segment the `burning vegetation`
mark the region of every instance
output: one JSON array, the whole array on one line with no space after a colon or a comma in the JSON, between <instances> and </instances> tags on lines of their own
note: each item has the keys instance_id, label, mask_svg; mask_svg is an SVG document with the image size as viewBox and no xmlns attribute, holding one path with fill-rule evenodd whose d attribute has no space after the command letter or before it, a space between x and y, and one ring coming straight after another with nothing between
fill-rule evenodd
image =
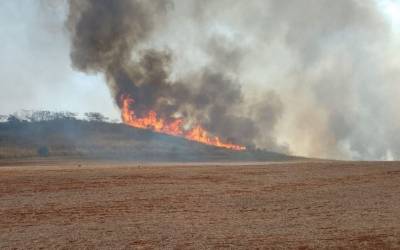
<instances>
[{"instance_id":1,"label":"burning vegetation","mask_svg":"<svg viewBox=\"0 0 400 250\"><path fill-rule=\"evenodd\" d=\"M36 111L25 110L11 115L0 116L0 159L28 157L62 157L120 160L173 162L234 161L260 161L273 160L277 161L295 159L286 155L266 151L250 149L243 150L227 143L217 146L211 143L218 143L218 139L195 127L188 128L178 126L182 131L168 131L158 128L157 134L150 124L136 124L134 128L116 121L110 121L99 113L90 113L80 114L68 112ZM197 143L199 138L187 138L197 133L204 133L203 138L210 140L203 143ZM126 106L128 115L127 119L132 119L133 111L131 107ZM128 97L125 105L133 105ZM178 133L171 137L170 133Z\"/></svg>"},{"instance_id":2,"label":"burning vegetation","mask_svg":"<svg viewBox=\"0 0 400 250\"><path fill-rule=\"evenodd\" d=\"M117 1L99 0L70 0L67 24L71 37L71 58L74 68L83 72L104 74L115 102L118 106L124 123L133 127L146 129L222 148L239 151L254 147L260 138L267 138L271 145L275 145L274 139L264 133L271 133L282 109L280 100L274 95L269 94L259 103L248 103L242 91L242 84L236 76L224 66L232 64L232 60L239 61L236 55L240 55L236 50L220 45L218 40L211 39L209 47L205 51L210 57L210 62L189 73L175 74L174 65L175 51L168 48L161 48L154 45L152 38L157 37L164 24L169 17L171 8L170 1L158 0L152 1L130 0Z\"/></svg>"},{"instance_id":3,"label":"burning vegetation","mask_svg":"<svg viewBox=\"0 0 400 250\"><path fill-rule=\"evenodd\" d=\"M210 136L208 132L199 125L197 125L189 129L184 130L185 124L182 118L172 118L167 120L159 117L157 113L152 110L147 113L144 117L137 117L134 111L131 107L134 103L134 99L128 96L123 95L121 99L122 105L122 118L124 123L133 127L146 129L150 129L157 132L175 136L183 137L189 140L195 141L209 145L235 150L241 151L246 149L246 147L240 145L224 142L220 138L216 136Z\"/></svg>"}]
</instances>

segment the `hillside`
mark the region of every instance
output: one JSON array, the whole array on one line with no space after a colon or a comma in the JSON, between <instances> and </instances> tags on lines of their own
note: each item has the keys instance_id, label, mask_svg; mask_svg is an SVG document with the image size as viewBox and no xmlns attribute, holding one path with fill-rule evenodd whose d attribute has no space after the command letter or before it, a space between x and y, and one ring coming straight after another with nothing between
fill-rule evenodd
<instances>
[{"instance_id":1,"label":"hillside","mask_svg":"<svg viewBox=\"0 0 400 250\"><path fill-rule=\"evenodd\" d=\"M275 153L257 150L250 150L243 152L239 152L217 148L190 141L185 139L152 132L147 130L137 129L121 124L98 122L91 122L79 120L58 120L53 121L6 123L0 123L0 158L37 157L40 150L45 151L44 155L61 157L76 157L146 161L267 161L271 160L276 161L293 159L293 157Z\"/></svg>"}]
</instances>

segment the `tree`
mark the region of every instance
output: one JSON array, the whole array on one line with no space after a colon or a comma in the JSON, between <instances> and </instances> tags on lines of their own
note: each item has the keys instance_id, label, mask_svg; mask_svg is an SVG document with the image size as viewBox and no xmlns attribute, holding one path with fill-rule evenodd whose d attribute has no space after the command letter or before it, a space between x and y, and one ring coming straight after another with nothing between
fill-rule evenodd
<instances>
[{"instance_id":1,"label":"tree","mask_svg":"<svg viewBox=\"0 0 400 250\"><path fill-rule=\"evenodd\" d=\"M65 111L63 112L55 112L51 114L51 120L76 120L76 118L77 114L72 112Z\"/></svg>"},{"instance_id":2,"label":"tree","mask_svg":"<svg viewBox=\"0 0 400 250\"><path fill-rule=\"evenodd\" d=\"M88 121L95 122L106 122L109 118L106 117L100 113L94 112L89 112L85 113L85 115Z\"/></svg>"},{"instance_id":3,"label":"tree","mask_svg":"<svg viewBox=\"0 0 400 250\"><path fill-rule=\"evenodd\" d=\"M21 123L21 119L20 119L15 115L9 115L7 119L7 122L13 124Z\"/></svg>"},{"instance_id":4,"label":"tree","mask_svg":"<svg viewBox=\"0 0 400 250\"><path fill-rule=\"evenodd\" d=\"M38 156L43 157L48 157L49 155L49 151L48 147L44 146L40 147L39 147L37 151Z\"/></svg>"},{"instance_id":5,"label":"tree","mask_svg":"<svg viewBox=\"0 0 400 250\"><path fill-rule=\"evenodd\" d=\"M27 119L31 122L50 121L52 117L52 113L49 111L32 111L28 116L27 114Z\"/></svg>"},{"instance_id":6,"label":"tree","mask_svg":"<svg viewBox=\"0 0 400 250\"><path fill-rule=\"evenodd\" d=\"M77 113L70 112L68 111L64 111L63 114L65 120L76 120Z\"/></svg>"}]
</instances>

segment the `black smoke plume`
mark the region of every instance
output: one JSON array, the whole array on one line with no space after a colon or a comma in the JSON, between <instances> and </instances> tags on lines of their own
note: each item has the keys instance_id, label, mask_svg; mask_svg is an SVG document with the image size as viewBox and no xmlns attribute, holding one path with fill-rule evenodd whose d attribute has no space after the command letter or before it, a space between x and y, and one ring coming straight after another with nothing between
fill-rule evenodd
<instances>
[{"instance_id":1,"label":"black smoke plume","mask_svg":"<svg viewBox=\"0 0 400 250\"><path fill-rule=\"evenodd\" d=\"M121 108L120 99L122 95L129 95L136 101L132 108L139 117L154 109L162 118L167 119L178 116L183 117L185 121L201 125L212 133L232 142L253 145L255 139L262 136L262 130L266 128L272 131L282 109L282 105L277 95L273 95L275 101L272 106L268 102L262 101L250 112L246 109L248 105L244 99L241 84L238 78L231 74L240 64L242 53L239 48L232 46L224 46L223 39L213 38L208 42L206 50L212 59L198 70L173 79L171 70L173 63L174 53L167 48L157 48L150 43L151 37L156 37L167 21L169 15L174 6L173 2L158 0L151 1L131 0L69 0L69 14L67 25L71 35L71 57L74 68L84 72L104 74L117 104ZM254 114L254 112L266 112L261 107L265 108L271 113L268 127L260 127L261 121L265 115ZM274 139L269 137L270 145L275 145Z\"/></svg>"}]
</instances>

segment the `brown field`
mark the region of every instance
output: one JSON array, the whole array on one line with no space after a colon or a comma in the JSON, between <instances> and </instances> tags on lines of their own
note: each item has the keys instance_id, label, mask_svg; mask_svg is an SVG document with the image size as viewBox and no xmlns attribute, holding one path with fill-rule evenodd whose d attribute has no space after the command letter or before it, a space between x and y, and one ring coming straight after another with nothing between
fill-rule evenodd
<instances>
[{"instance_id":1,"label":"brown field","mask_svg":"<svg viewBox=\"0 0 400 250\"><path fill-rule=\"evenodd\" d=\"M190 249L218 248L247 249L262 248L301 249L340 248L377 249L400 248L400 163L320 162L233 165L207 164L196 166L171 164L162 166L150 165L141 166L124 163L66 162L2 162L0 169L0 248L63 248L118 249L122 248L149 249L157 248Z\"/></svg>"}]
</instances>

